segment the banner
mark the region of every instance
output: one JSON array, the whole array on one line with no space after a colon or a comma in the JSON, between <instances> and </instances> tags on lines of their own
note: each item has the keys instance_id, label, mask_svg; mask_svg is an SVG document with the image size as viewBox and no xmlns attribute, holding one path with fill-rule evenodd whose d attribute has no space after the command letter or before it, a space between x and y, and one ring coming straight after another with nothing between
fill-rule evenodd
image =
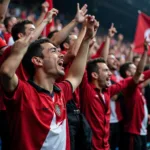
<instances>
[{"instance_id":1,"label":"banner","mask_svg":"<svg viewBox=\"0 0 150 150\"><path fill-rule=\"evenodd\" d=\"M42 34L43 36L47 37L48 33L49 34L51 27L55 26L54 25L54 20L46 26ZM48 11L52 9L53 7L53 0L45 0L49 3L49 7Z\"/></svg>"},{"instance_id":2,"label":"banner","mask_svg":"<svg viewBox=\"0 0 150 150\"><path fill-rule=\"evenodd\" d=\"M137 24L135 36L134 41L135 49L133 50L137 53L142 54L144 50L143 43L144 45L144 39L147 39L145 40L150 41L150 17L145 14L141 12L139 12L139 14ZM149 46L149 50L148 54L150 55L150 48Z\"/></svg>"}]
</instances>

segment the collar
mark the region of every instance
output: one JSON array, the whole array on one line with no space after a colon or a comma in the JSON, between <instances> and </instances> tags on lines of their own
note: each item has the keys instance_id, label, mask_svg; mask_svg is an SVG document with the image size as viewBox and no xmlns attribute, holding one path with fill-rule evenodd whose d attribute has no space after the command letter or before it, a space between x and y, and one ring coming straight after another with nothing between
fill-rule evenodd
<instances>
[{"instance_id":1,"label":"collar","mask_svg":"<svg viewBox=\"0 0 150 150\"><path fill-rule=\"evenodd\" d=\"M96 91L100 92L100 89L96 87L93 83L90 83L90 86ZM105 88L101 91L103 92L107 90L107 88Z\"/></svg>"},{"instance_id":2,"label":"collar","mask_svg":"<svg viewBox=\"0 0 150 150\"><path fill-rule=\"evenodd\" d=\"M42 88L36 84L35 84L33 80L29 79L31 80L28 80L28 83L35 88L38 92L42 92L47 94L52 97L54 96L54 93L59 93L61 90L58 86L54 85L53 88L53 92L51 93L47 90L43 88Z\"/></svg>"}]
</instances>

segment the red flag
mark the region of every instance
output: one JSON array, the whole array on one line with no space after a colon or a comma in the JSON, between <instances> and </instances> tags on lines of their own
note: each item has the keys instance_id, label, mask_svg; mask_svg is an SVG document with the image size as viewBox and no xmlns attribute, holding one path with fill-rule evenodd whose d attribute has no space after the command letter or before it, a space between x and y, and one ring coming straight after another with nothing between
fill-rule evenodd
<instances>
[{"instance_id":1,"label":"red flag","mask_svg":"<svg viewBox=\"0 0 150 150\"><path fill-rule=\"evenodd\" d=\"M136 30L134 41L135 48L134 51L141 54L142 52L143 54L144 49L143 44L144 46L144 39L146 38L147 41L150 41L150 17L145 14L141 12L140 11L138 18L138 20ZM148 53L150 56L150 46L149 49Z\"/></svg>"},{"instance_id":2,"label":"red flag","mask_svg":"<svg viewBox=\"0 0 150 150\"><path fill-rule=\"evenodd\" d=\"M54 20L46 26L42 34L44 34L42 35L47 37L48 33L49 34L51 27L55 26L54 25ZM53 7L53 0L45 0L49 3L49 7L48 11L52 9Z\"/></svg>"}]
</instances>

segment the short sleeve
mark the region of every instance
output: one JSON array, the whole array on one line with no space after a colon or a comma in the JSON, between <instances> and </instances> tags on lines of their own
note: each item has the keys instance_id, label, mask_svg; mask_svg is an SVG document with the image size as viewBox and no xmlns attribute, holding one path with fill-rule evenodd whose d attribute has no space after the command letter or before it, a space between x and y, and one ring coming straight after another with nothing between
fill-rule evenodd
<instances>
[{"instance_id":1,"label":"short sleeve","mask_svg":"<svg viewBox=\"0 0 150 150\"><path fill-rule=\"evenodd\" d=\"M57 85L61 90L61 92L63 92L65 99L66 102L72 99L73 93L73 88L71 83L67 80L63 81L57 84Z\"/></svg>"},{"instance_id":2,"label":"short sleeve","mask_svg":"<svg viewBox=\"0 0 150 150\"><path fill-rule=\"evenodd\" d=\"M4 102L5 102L7 106L7 103L11 102L11 104L14 103L15 104L19 102L17 101L20 101L22 97L23 92L25 92L25 87L24 89L25 85L25 82L21 81L23 80L18 80L18 85L14 92L12 93L7 93L3 91L2 93L3 93Z\"/></svg>"}]
</instances>

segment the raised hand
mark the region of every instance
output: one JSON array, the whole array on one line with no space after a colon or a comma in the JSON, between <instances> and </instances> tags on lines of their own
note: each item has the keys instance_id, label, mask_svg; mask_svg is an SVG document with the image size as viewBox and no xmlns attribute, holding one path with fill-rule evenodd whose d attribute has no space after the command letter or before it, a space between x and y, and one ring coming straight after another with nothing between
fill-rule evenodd
<instances>
[{"instance_id":1,"label":"raised hand","mask_svg":"<svg viewBox=\"0 0 150 150\"><path fill-rule=\"evenodd\" d=\"M42 11L43 13L47 13L48 12L49 4L47 1L43 3L42 4Z\"/></svg>"},{"instance_id":2,"label":"raised hand","mask_svg":"<svg viewBox=\"0 0 150 150\"><path fill-rule=\"evenodd\" d=\"M20 51L22 52L27 50L28 47L32 41L33 37L32 33L27 36L25 36L16 41L13 46L12 50L17 52Z\"/></svg>"},{"instance_id":3,"label":"raised hand","mask_svg":"<svg viewBox=\"0 0 150 150\"><path fill-rule=\"evenodd\" d=\"M55 16L57 16L57 15L59 11L56 9L54 8L50 10L47 14L45 20L44 18L44 22L50 23Z\"/></svg>"},{"instance_id":4,"label":"raised hand","mask_svg":"<svg viewBox=\"0 0 150 150\"><path fill-rule=\"evenodd\" d=\"M148 51L149 49L149 45L150 41L147 41L145 38L144 43L144 51Z\"/></svg>"},{"instance_id":5,"label":"raised hand","mask_svg":"<svg viewBox=\"0 0 150 150\"><path fill-rule=\"evenodd\" d=\"M75 18L75 20L79 23L83 23L85 19L87 11L87 5L85 4L80 10L80 6L78 2L77 5L77 12Z\"/></svg>"},{"instance_id":6,"label":"raised hand","mask_svg":"<svg viewBox=\"0 0 150 150\"><path fill-rule=\"evenodd\" d=\"M116 28L114 27L114 23L112 23L110 29L108 31L108 35L110 38L114 37L114 36L117 32Z\"/></svg>"},{"instance_id":7,"label":"raised hand","mask_svg":"<svg viewBox=\"0 0 150 150\"><path fill-rule=\"evenodd\" d=\"M86 26L87 30L85 36L84 40L85 39L92 39L95 35L99 26L99 22L95 19L95 16L88 15L86 18Z\"/></svg>"}]
</instances>

